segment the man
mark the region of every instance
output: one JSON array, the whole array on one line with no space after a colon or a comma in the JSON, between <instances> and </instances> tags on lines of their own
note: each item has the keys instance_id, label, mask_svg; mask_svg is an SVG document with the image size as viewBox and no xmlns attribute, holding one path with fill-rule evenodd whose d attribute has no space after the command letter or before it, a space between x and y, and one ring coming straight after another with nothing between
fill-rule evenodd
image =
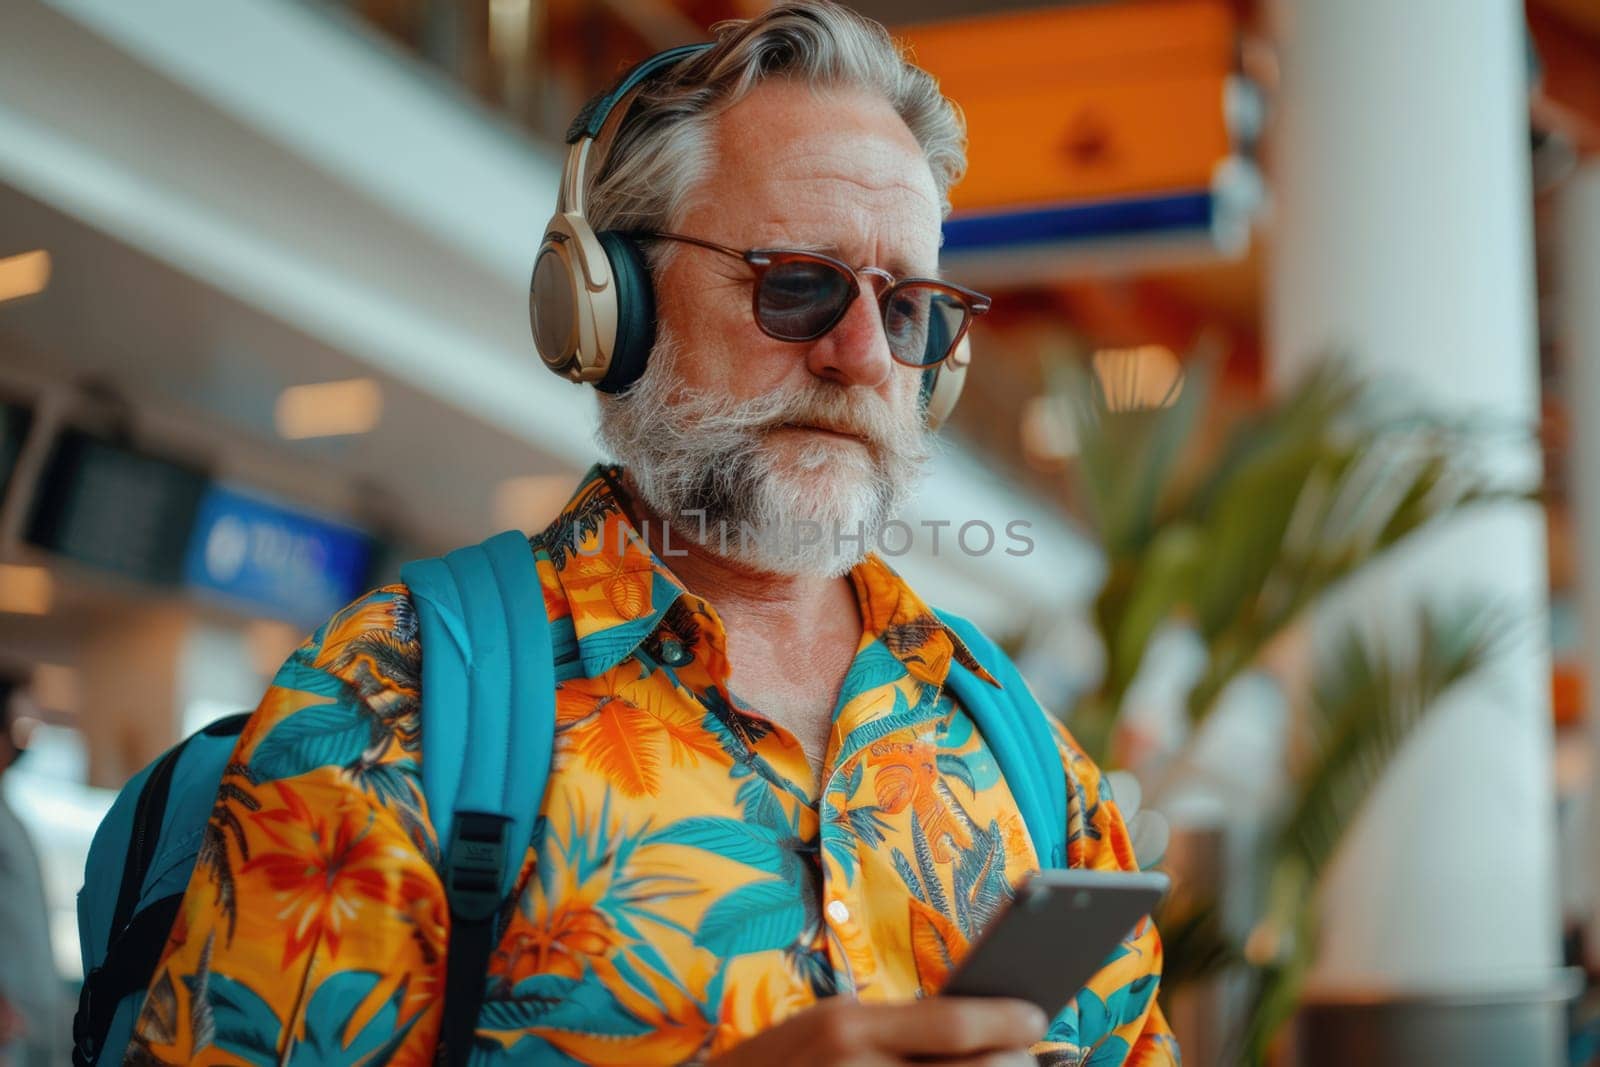
<instances>
[{"instance_id":1,"label":"man","mask_svg":"<svg viewBox=\"0 0 1600 1067\"><path fill-rule=\"evenodd\" d=\"M26 685L16 677L0 677L0 946L6 946L0 953L0 1066L15 1067L53 1063L63 1035L61 1008L62 986L57 974L49 936L49 919L42 872L37 853L22 823L6 801L4 786L5 775L25 751L26 740L18 729L17 705L25 699Z\"/></svg>"},{"instance_id":2,"label":"man","mask_svg":"<svg viewBox=\"0 0 1600 1067\"><path fill-rule=\"evenodd\" d=\"M917 371L904 366L894 302L875 299L893 277L934 276L947 188L963 167L961 124L928 76L903 62L879 27L823 0L810 0L722 28L718 46L645 86L592 182L594 225L637 234L651 262L658 336L642 381L601 405L601 437L621 463L592 468L554 524L531 539L557 650L557 746L539 828L490 967L474 1062L805 1064L1177 1062L1154 996L1162 952L1147 923L1052 1032L1029 1004L934 997L971 939L1038 861L1012 797L974 723L943 688L952 659L988 677L967 648L880 558L863 550L905 501L928 450ZM422 648L406 588L392 585L339 612L290 659L241 737L200 863L138 1025L133 1062L287 1060L305 1046L331 1058L423 1063L436 1051L449 913L436 868L438 846L418 795L419 736L438 709L418 708ZM786 248L858 265L862 292L822 334L798 344L753 321L751 248ZM1132 866L1126 831L1095 770L1061 731L1058 751L1071 783L1069 862L1107 869ZM330 751L317 710L331 700L365 708L374 730L362 756L279 778L277 754ZM850 535L840 540L737 536L741 527L792 531L809 522Z\"/></svg>"}]
</instances>

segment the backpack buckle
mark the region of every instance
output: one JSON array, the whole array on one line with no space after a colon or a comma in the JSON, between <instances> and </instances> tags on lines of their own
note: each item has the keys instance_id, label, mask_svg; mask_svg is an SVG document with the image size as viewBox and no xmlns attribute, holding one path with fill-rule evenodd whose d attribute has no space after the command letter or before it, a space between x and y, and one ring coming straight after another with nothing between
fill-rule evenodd
<instances>
[{"instance_id":1,"label":"backpack buckle","mask_svg":"<svg viewBox=\"0 0 1600 1067\"><path fill-rule=\"evenodd\" d=\"M502 886L508 860L508 835L510 820L507 816L485 813L459 812L454 815L451 837L446 855L445 882L452 915L470 921L480 921L494 914L502 902Z\"/></svg>"}]
</instances>

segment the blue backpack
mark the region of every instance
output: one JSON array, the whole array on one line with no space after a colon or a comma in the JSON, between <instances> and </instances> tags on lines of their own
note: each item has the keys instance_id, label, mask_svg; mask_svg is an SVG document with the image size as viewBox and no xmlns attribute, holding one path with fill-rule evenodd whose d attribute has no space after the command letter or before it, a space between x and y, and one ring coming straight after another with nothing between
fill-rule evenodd
<instances>
[{"instance_id":1,"label":"blue backpack","mask_svg":"<svg viewBox=\"0 0 1600 1067\"><path fill-rule=\"evenodd\" d=\"M512 530L442 557L412 562L400 570L418 616L424 659L421 707L466 709L425 719L421 776L430 814L443 849L441 870L451 913L442 1040L451 1064L465 1064L485 988L497 914L512 891L542 801L554 741L555 679L548 624L543 611L526 609L544 602L537 569L525 535ZM191 877L221 779L248 715L243 713L215 722L174 747L126 783L93 838L77 903L85 978L74 1023L74 1064L119 1063ZM1066 785L1050 727L1008 657L964 617L938 612L1003 686L998 691L952 661L948 683L985 737L1017 802L1042 863L1065 866Z\"/></svg>"}]
</instances>

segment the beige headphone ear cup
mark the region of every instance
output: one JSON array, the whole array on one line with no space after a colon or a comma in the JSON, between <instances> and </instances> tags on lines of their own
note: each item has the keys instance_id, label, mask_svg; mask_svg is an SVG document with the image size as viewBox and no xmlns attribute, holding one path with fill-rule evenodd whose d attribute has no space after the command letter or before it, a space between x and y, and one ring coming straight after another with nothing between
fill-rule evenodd
<instances>
[{"instance_id":1,"label":"beige headphone ear cup","mask_svg":"<svg viewBox=\"0 0 1600 1067\"><path fill-rule=\"evenodd\" d=\"M569 244L547 233L536 256L529 287L529 318L536 349L541 359L552 371L564 375L573 368L578 349L579 281L575 266L571 261Z\"/></svg>"},{"instance_id":2,"label":"beige headphone ear cup","mask_svg":"<svg viewBox=\"0 0 1600 1067\"><path fill-rule=\"evenodd\" d=\"M936 431L943 425L953 411L960 396L971 357L970 337L964 335L953 354L942 364L935 369L934 384L929 394L925 410L925 421L929 430Z\"/></svg>"},{"instance_id":3,"label":"beige headphone ear cup","mask_svg":"<svg viewBox=\"0 0 1600 1067\"><path fill-rule=\"evenodd\" d=\"M617 332L616 286L607 254L586 220L572 212L552 217L536 258L530 282L529 312L536 348L543 362L553 371L574 382L597 382L604 377L611 363Z\"/></svg>"}]
</instances>

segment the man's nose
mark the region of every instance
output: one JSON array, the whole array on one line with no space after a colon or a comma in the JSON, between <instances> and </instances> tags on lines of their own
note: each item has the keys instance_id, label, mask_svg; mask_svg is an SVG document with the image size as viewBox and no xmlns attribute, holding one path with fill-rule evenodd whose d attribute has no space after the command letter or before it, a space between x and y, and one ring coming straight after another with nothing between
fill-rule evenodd
<instances>
[{"instance_id":1,"label":"man's nose","mask_svg":"<svg viewBox=\"0 0 1600 1067\"><path fill-rule=\"evenodd\" d=\"M877 388L885 382L893 372L894 362L889 349L877 300L870 279L863 279L862 290L839 323L828 333L808 347L807 364L812 374L844 385Z\"/></svg>"}]
</instances>

